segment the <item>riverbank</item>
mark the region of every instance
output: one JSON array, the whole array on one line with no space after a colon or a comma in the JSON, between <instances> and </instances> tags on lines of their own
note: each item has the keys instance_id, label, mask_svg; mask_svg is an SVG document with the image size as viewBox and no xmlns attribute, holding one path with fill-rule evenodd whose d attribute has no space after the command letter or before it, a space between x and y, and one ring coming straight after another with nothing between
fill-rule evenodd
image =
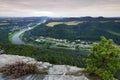
<instances>
[{"instance_id":1,"label":"riverbank","mask_svg":"<svg viewBox=\"0 0 120 80\"><path fill-rule=\"evenodd\" d=\"M22 39L20 37L23 33L30 30L34 28L35 26L31 27L28 27L21 30L16 31L11 33L9 33L9 41L13 44L20 44L18 45L22 44L25 44L24 40L23 42Z\"/></svg>"},{"instance_id":2,"label":"riverbank","mask_svg":"<svg viewBox=\"0 0 120 80\"><path fill-rule=\"evenodd\" d=\"M36 25L31 27L27 27L21 30L16 31L11 33L9 33L9 37L8 37L10 42L13 44L21 45L22 44L27 45L29 44L25 44L25 43L20 37L20 35L24 34L23 33L32 29L39 25L40 25L46 22L46 20L45 20L41 21L41 22L36 24Z\"/></svg>"},{"instance_id":3,"label":"riverbank","mask_svg":"<svg viewBox=\"0 0 120 80\"><path fill-rule=\"evenodd\" d=\"M24 42L19 38L21 34L25 32L25 29L17 31L10 33L9 34L9 41L13 44L24 44Z\"/></svg>"},{"instance_id":4,"label":"riverbank","mask_svg":"<svg viewBox=\"0 0 120 80\"><path fill-rule=\"evenodd\" d=\"M17 31L9 33L8 40L9 38L10 43L12 43L13 45L13 43L12 39L14 35L18 33L20 31Z\"/></svg>"}]
</instances>

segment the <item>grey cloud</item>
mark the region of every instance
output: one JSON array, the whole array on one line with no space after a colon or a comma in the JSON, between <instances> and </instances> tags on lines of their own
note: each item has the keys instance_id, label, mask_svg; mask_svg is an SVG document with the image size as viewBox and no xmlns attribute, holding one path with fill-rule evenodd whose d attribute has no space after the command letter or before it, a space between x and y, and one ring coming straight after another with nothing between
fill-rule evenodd
<instances>
[{"instance_id":1,"label":"grey cloud","mask_svg":"<svg viewBox=\"0 0 120 80\"><path fill-rule=\"evenodd\" d=\"M50 13L55 13L54 15L50 14L53 16L55 15L55 16L59 15L57 16L75 16L88 15L92 16L96 15L94 16L100 15L101 17L101 15L105 16L108 15L113 16L111 15L116 16L116 15L119 16L118 14L120 14L120 0L0 0L0 16L5 15L3 14L8 15L14 15L29 16L24 14L24 13L28 13L30 17L31 15L36 16L41 16L45 14L46 16L47 12L50 16L49 12ZM112 14L109 13L112 12Z\"/></svg>"}]
</instances>

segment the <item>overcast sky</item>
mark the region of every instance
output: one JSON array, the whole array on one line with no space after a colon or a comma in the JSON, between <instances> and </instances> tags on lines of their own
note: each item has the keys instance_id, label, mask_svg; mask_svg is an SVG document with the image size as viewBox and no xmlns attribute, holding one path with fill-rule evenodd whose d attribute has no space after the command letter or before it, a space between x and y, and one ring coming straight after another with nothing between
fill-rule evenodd
<instances>
[{"instance_id":1,"label":"overcast sky","mask_svg":"<svg viewBox=\"0 0 120 80\"><path fill-rule=\"evenodd\" d=\"M120 17L120 0L0 0L0 16L10 16L14 17L19 16L53 16L57 17L72 16L76 17L77 16L104 16L109 17L109 16L113 17L116 16Z\"/></svg>"}]
</instances>

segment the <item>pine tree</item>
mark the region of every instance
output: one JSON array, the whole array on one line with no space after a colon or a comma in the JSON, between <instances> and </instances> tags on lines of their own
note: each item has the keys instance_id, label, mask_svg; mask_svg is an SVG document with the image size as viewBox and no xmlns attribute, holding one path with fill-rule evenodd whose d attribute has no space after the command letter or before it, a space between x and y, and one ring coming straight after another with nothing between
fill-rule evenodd
<instances>
[{"instance_id":1,"label":"pine tree","mask_svg":"<svg viewBox=\"0 0 120 80\"><path fill-rule=\"evenodd\" d=\"M91 51L91 53L87 58L86 60L87 66L86 70L91 74L93 74L93 73L97 75L103 79L104 80L113 80L114 77L113 77L115 73L119 68L120 70L120 49L114 45L113 44L113 40L111 39L108 40L104 37L102 37L100 42L95 44L93 44Z\"/></svg>"}]
</instances>

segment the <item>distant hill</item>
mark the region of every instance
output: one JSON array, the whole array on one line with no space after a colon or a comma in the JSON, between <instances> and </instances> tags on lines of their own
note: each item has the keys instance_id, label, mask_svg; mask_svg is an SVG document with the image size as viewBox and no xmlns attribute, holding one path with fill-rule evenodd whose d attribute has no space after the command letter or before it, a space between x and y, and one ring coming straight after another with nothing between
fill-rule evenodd
<instances>
[{"instance_id":1,"label":"distant hill","mask_svg":"<svg viewBox=\"0 0 120 80\"><path fill-rule=\"evenodd\" d=\"M62 21L111 21L120 20L120 17L106 17L108 18L104 17L100 16L102 17L92 17L88 16L86 17L70 17L56 18L49 18L49 21L59 21L57 22Z\"/></svg>"},{"instance_id":2,"label":"distant hill","mask_svg":"<svg viewBox=\"0 0 120 80\"><path fill-rule=\"evenodd\" d=\"M55 19L57 20L53 19L50 20L45 24L40 25L35 28L34 29L30 31L25 33L24 37L30 38L28 37L33 37L33 38L41 36L50 37L61 39L67 39L72 41L74 40L81 39L79 40L94 41L98 41L100 40L100 36L105 36L107 38L111 38L116 42L114 43L120 44L120 18L105 18L101 17L95 18L87 17L85 17L81 18L71 18ZM49 26L45 25L51 22L71 22L69 21L74 21L81 22L81 21L83 22L75 25L71 25L63 24L65 23L55 25L52 27L47 27Z\"/></svg>"}]
</instances>

